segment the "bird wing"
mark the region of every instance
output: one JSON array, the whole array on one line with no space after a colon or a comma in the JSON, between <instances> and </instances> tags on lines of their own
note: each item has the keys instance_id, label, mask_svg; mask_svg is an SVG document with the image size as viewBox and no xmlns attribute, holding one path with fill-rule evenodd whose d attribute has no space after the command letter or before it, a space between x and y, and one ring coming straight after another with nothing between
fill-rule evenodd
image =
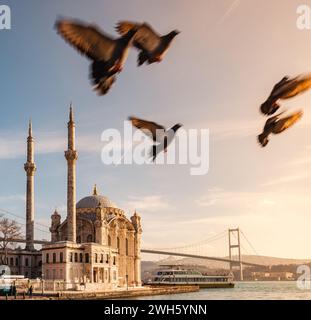
<instances>
[{"instance_id":1,"label":"bird wing","mask_svg":"<svg viewBox=\"0 0 311 320\"><path fill-rule=\"evenodd\" d=\"M116 42L110 37L102 32L95 26L91 25L87 25L77 21L63 20L58 20L55 25L58 33L70 44L74 47L82 54L93 60L99 60L108 61L111 57L116 46Z\"/></svg>"},{"instance_id":2,"label":"bird wing","mask_svg":"<svg viewBox=\"0 0 311 320\"><path fill-rule=\"evenodd\" d=\"M292 81L292 82L286 89L288 90L286 90L281 98L284 99L288 99L296 96L302 93L311 88L311 75L303 77L298 77Z\"/></svg>"},{"instance_id":3,"label":"bird wing","mask_svg":"<svg viewBox=\"0 0 311 320\"><path fill-rule=\"evenodd\" d=\"M284 100L289 99L298 95L311 88L311 75L301 75L294 78L290 79L287 77L283 78L278 84L276 84L271 93L270 97L273 99L280 99Z\"/></svg>"},{"instance_id":4,"label":"bird wing","mask_svg":"<svg viewBox=\"0 0 311 320\"><path fill-rule=\"evenodd\" d=\"M271 95L275 94L273 93L280 88L286 83L291 80L290 79L288 76L285 76L283 79L274 86L272 91L271 94Z\"/></svg>"},{"instance_id":5,"label":"bird wing","mask_svg":"<svg viewBox=\"0 0 311 320\"><path fill-rule=\"evenodd\" d=\"M304 113L300 110L276 122L275 126L273 129L273 133L277 134L281 133L291 127L302 118L303 114Z\"/></svg>"},{"instance_id":6,"label":"bird wing","mask_svg":"<svg viewBox=\"0 0 311 320\"><path fill-rule=\"evenodd\" d=\"M269 98L273 100L277 100L282 98L286 93L292 89L294 84L296 80L296 78L292 79L286 76L280 82L275 85L271 93Z\"/></svg>"},{"instance_id":7,"label":"bird wing","mask_svg":"<svg viewBox=\"0 0 311 320\"><path fill-rule=\"evenodd\" d=\"M123 35L133 28L137 28L138 30L134 38L134 46L139 49L151 52L158 48L161 43L161 36L155 32L151 26L149 24L145 23L141 24L133 22L126 21L122 21L117 24L116 29L119 34Z\"/></svg>"},{"instance_id":8,"label":"bird wing","mask_svg":"<svg viewBox=\"0 0 311 320\"><path fill-rule=\"evenodd\" d=\"M134 126L148 136L153 139L154 142L160 142L164 143L162 138L164 135L165 131L165 127L158 124L157 123L144 120L134 117L129 117L129 119L132 123L133 127Z\"/></svg>"},{"instance_id":9,"label":"bird wing","mask_svg":"<svg viewBox=\"0 0 311 320\"><path fill-rule=\"evenodd\" d=\"M93 89L96 91L99 96L105 95L110 89L116 80L116 76L114 75L112 76L106 77L101 79L96 85L94 85Z\"/></svg>"}]
</instances>

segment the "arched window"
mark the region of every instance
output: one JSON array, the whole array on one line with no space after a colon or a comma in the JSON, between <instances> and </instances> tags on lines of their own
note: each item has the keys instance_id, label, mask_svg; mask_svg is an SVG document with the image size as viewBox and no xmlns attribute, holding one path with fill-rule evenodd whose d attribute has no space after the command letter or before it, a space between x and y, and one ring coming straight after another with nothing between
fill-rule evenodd
<instances>
[{"instance_id":1,"label":"arched window","mask_svg":"<svg viewBox=\"0 0 311 320\"><path fill-rule=\"evenodd\" d=\"M14 260L12 256L10 259L10 266L14 266Z\"/></svg>"},{"instance_id":2,"label":"arched window","mask_svg":"<svg viewBox=\"0 0 311 320\"><path fill-rule=\"evenodd\" d=\"M53 263L56 263L56 253L53 253Z\"/></svg>"},{"instance_id":3,"label":"arched window","mask_svg":"<svg viewBox=\"0 0 311 320\"><path fill-rule=\"evenodd\" d=\"M111 238L109 234L108 237L108 246L111 246Z\"/></svg>"},{"instance_id":4,"label":"arched window","mask_svg":"<svg viewBox=\"0 0 311 320\"><path fill-rule=\"evenodd\" d=\"M80 253L80 263L84 262L83 261L83 255L84 254Z\"/></svg>"},{"instance_id":5,"label":"arched window","mask_svg":"<svg viewBox=\"0 0 311 320\"><path fill-rule=\"evenodd\" d=\"M29 263L28 258L26 258L25 261L25 266L28 267Z\"/></svg>"},{"instance_id":6,"label":"arched window","mask_svg":"<svg viewBox=\"0 0 311 320\"><path fill-rule=\"evenodd\" d=\"M116 257L114 255L113 260L113 265L116 265Z\"/></svg>"},{"instance_id":7,"label":"arched window","mask_svg":"<svg viewBox=\"0 0 311 320\"><path fill-rule=\"evenodd\" d=\"M46 256L46 263L49 263L49 253L47 253Z\"/></svg>"},{"instance_id":8,"label":"arched window","mask_svg":"<svg viewBox=\"0 0 311 320\"><path fill-rule=\"evenodd\" d=\"M109 254L106 254L106 262L108 265L109 261Z\"/></svg>"},{"instance_id":9,"label":"arched window","mask_svg":"<svg viewBox=\"0 0 311 320\"><path fill-rule=\"evenodd\" d=\"M19 264L19 259L17 257L15 260L15 265L18 266Z\"/></svg>"},{"instance_id":10,"label":"arched window","mask_svg":"<svg viewBox=\"0 0 311 320\"><path fill-rule=\"evenodd\" d=\"M60 263L63 263L63 252L60 252Z\"/></svg>"},{"instance_id":11,"label":"arched window","mask_svg":"<svg viewBox=\"0 0 311 320\"><path fill-rule=\"evenodd\" d=\"M93 240L93 238L91 234L90 233L87 237L87 243L91 243Z\"/></svg>"},{"instance_id":12,"label":"arched window","mask_svg":"<svg viewBox=\"0 0 311 320\"><path fill-rule=\"evenodd\" d=\"M78 260L78 255L77 251L74 255L74 260L77 264Z\"/></svg>"},{"instance_id":13,"label":"arched window","mask_svg":"<svg viewBox=\"0 0 311 320\"><path fill-rule=\"evenodd\" d=\"M85 262L88 263L89 263L89 255L87 252L85 255Z\"/></svg>"},{"instance_id":14,"label":"arched window","mask_svg":"<svg viewBox=\"0 0 311 320\"><path fill-rule=\"evenodd\" d=\"M95 254L95 263L99 262L98 261L98 256L96 252Z\"/></svg>"}]
</instances>

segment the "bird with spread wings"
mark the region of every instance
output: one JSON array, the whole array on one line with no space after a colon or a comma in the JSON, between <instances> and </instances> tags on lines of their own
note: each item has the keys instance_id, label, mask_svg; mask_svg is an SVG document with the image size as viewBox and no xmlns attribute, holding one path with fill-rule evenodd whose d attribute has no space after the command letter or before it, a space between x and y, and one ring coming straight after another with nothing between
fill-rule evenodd
<instances>
[{"instance_id":1,"label":"bird with spread wings","mask_svg":"<svg viewBox=\"0 0 311 320\"><path fill-rule=\"evenodd\" d=\"M263 130L263 133L258 136L258 140L261 146L264 147L269 143L269 138L268 140L269 135L274 134L279 134L285 131L291 127L302 118L303 114L304 113L300 110L293 113L285 117L280 117L280 116L285 113L283 112L275 116L271 117L267 120Z\"/></svg>"},{"instance_id":2,"label":"bird with spread wings","mask_svg":"<svg viewBox=\"0 0 311 320\"><path fill-rule=\"evenodd\" d=\"M128 117L134 127L140 130L146 135L152 139L154 143L150 152L150 157L152 157L152 160L155 161L158 154L162 151L166 153L168 147L174 139L177 132L182 126L181 124L177 124L167 131L165 127L154 122L141 119L134 117Z\"/></svg>"},{"instance_id":3,"label":"bird with spread wings","mask_svg":"<svg viewBox=\"0 0 311 320\"><path fill-rule=\"evenodd\" d=\"M287 76L285 77L279 82L275 85L270 95L266 101L261 105L260 109L263 114L268 115L272 115L281 107L278 103L279 100L286 100L294 97L298 95L303 93L311 88L311 74L307 75L302 75L291 79Z\"/></svg>"},{"instance_id":4,"label":"bird with spread wings","mask_svg":"<svg viewBox=\"0 0 311 320\"><path fill-rule=\"evenodd\" d=\"M123 34L120 38L116 39L108 35L99 29L97 26L88 24L77 20L66 20L64 19L56 21L55 27L58 33L71 45L80 53L88 58L92 61L90 76L95 89L99 95L105 95L116 80L116 75L122 71L128 55L128 52L137 30L136 28L132 28Z\"/></svg>"},{"instance_id":5,"label":"bird with spread wings","mask_svg":"<svg viewBox=\"0 0 311 320\"><path fill-rule=\"evenodd\" d=\"M146 62L150 64L157 62L161 62L165 54L169 48L174 38L180 33L178 30L174 30L167 34L162 36L155 31L149 24L145 23L139 23L127 21L121 21L116 25L116 29L119 34L123 35L127 34L130 30L134 29L138 30L134 38L133 44L140 52L138 58L138 66L142 65Z\"/></svg>"}]
</instances>

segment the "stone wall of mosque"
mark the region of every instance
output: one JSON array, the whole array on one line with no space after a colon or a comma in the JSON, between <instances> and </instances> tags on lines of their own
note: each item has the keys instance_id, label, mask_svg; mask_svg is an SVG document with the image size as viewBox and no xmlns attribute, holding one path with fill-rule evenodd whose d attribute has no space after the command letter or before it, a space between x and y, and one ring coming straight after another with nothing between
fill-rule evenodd
<instances>
[{"instance_id":1,"label":"stone wall of mosque","mask_svg":"<svg viewBox=\"0 0 311 320\"><path fill-rule=\"evenodd\" d=\"M22 275L26 278L34 279L36 278L40 278L42 274L42 257L40 251L30 251L19 249L13 250L8 250L7 254L0 250L0 256L5 260L5 264L9 267L11 275Z\"/></svg>"}]
</instances>

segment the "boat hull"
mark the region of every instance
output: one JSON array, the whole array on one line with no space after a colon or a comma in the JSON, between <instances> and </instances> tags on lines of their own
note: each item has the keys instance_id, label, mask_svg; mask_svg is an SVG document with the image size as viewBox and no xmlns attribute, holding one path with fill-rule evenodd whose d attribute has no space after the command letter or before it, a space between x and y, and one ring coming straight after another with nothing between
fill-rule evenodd
<instances>
[{"instance_id":1,"label":"boat hull","mask_svg":"<svg viewBox=\"0 0 311 320\"><path fill-rule=\"evenodd\" d=\"M197 286L201 289L218 289L233 288L235 287L235 283L231 282L218 282L220 283L214 282L215 283L210 282L212 283L191 283L185 284L177 283L179 284L169 283L150 283L147 285L158 286L189 286L189 285L193 286Z\"/></svg>"},{"instance_id":2,"label":"boat hull","mask_svg":"<svg viewBox=\"0 0 311 320\"><path fill-rule=\"evenodd\" d=\"M213 289L230 288L234 288L235 286L235 284L233 283L208 283L206 284L199 284L197 285L201 288L199 289Z\"/></svg>"}]
</instances>

